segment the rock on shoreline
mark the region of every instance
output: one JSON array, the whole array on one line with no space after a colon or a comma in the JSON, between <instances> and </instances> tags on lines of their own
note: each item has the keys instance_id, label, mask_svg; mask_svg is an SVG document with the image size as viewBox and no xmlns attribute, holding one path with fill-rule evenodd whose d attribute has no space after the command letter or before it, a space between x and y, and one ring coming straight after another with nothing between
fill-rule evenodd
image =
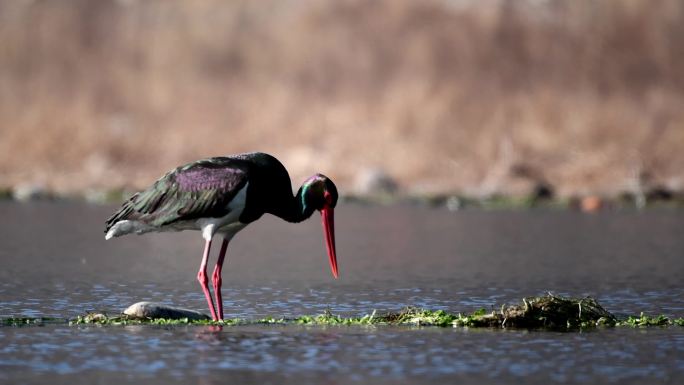
<instances>
[{"instance_id":1,"label":"rock on shoreline","mask_svg":"<svg viewBox=\"0 0 684 385\"><path fill-rule=\"evenodd\" d=\"M205 314L192 310L172 306L160 303L152 302L138 302L128 307L123 313L131 318L152 319L157 319L161 318L168 319L181 319L186 318L190 320L206 320L211 318Z\"/></svg>"}]
</instances>

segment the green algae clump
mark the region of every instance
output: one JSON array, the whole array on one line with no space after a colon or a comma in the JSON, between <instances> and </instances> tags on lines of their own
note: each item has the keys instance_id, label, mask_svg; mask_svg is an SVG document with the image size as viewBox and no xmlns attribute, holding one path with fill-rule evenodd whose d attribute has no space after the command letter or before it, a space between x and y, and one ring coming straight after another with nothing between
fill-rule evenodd
<instances>
[{"instance_id":1,"label":"green algae clump","mask_svg":"<svg viewBox=\"0 0 684 385\"><path fill-rule=\"evenodd\" d=\"M0 326L42 326L48 324L58 324L63 323L67 320L57 318L49 317L10 317L6 318L0 318Z\"/></svg>"},{"instance_id":2,"label":"green algae clump","mask_svg":"<svg viewBox=\"0 0 684 385\"><path fill-rule=\"evenodd\" d=\"M673 324L673 323L680 326L684 326L684 323L682 319L677 319L672 322L669 319L669 318L663 315L655 316L650 316L646 315L642 312L639 317L630 316L626 320L619 321L619 325L624 326L640 327L647 326L667 326Z\"/></svg>"}]
</instances>

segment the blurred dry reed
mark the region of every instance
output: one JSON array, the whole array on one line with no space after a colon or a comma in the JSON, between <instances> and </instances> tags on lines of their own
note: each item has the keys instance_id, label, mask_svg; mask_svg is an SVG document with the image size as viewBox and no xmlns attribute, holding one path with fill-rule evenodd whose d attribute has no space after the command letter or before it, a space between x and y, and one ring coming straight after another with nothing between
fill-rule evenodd
<instances>
[{"instance_id":1,"label":"blurred dry reed","mask_svg":"<svg viewBox=\"0 0 684 385\"><path fill-rule=\"evenodd\" d=\"M378 167L395 178L404 189L415 192L454 191L473 195L526 194L533 183L547 182L562 196L577 194L613 194L658 185L684 191L684 2L678 0L380 1L290 1L71 0L58 1L0 0L0 187L37 182L62 193L91 188L141 187L175 165L198 158L254 150L268 151L281 158L292 173L295 183L316 170L330 175L348 190L360 171Z\"/></svg>"}]
</instances>

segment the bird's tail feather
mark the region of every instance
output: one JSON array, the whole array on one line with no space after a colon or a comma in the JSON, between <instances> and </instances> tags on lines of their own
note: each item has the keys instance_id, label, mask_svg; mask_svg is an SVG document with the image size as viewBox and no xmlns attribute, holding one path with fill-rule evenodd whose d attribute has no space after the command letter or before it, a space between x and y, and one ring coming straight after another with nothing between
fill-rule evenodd
<instances>
[{"instance_id":1,"label":"bird's tail feather","mask_svg":"<svg viewBox=\"0 0 684 385\"><path fill-rule=\"evenodd\" d=\"M106 222L105 233L108 233L111 228L117 223L123 220L129 219L129 216L135 211L133 207L133 202L137 194L136 194L123 204L121 208L109 218Z\"/></svg>"}]
</instances>

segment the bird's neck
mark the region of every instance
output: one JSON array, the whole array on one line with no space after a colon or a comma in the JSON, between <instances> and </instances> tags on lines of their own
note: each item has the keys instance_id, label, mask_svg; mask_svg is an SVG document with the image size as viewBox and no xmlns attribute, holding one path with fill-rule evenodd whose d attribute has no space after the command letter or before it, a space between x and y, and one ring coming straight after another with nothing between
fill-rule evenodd
<instances>
[{"instance_id":1,"label":"bird's neck","mask_svg":"<svg viewBox=\"0 0 684 385\"><path fill-rule=\"evenodd\" d=\"M284 204L276 215L281 218L289 222L297 223L307 219L313 214L314 210L312 207L306 205L303 198L303 188L300 188L295 196L293 196Z\"/></svg>"}]
</instances>

